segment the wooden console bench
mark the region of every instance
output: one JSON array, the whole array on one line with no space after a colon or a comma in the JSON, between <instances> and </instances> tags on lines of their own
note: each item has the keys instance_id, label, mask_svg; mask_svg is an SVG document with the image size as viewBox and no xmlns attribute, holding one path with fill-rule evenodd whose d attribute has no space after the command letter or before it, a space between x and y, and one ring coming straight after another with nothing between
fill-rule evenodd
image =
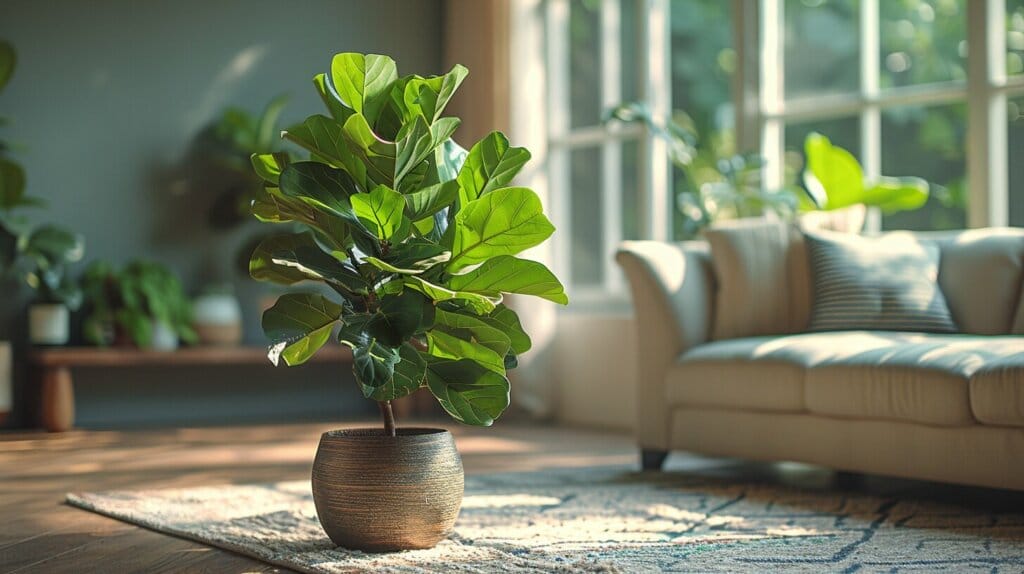
<instances>
[{"instance_id":1,"label":"wooden console bench","mask_svg":"<svg viewBox=\"0 0 1024 574\"><path fill-rule=\"evenodd\" d=\"M129 349L85 347L41 347L33 349L29 356L30 363L37 372L42 395L41 420L45 428L51 432L62 432L74 427L74 397L72 369L78 367L104 367L109 368L151 366L171 367L208 366L264 365L273 368L267 357L267 350L263 347L222 347L210 346L184 348L174 351L160 351ZM316 363L332 362L343 363L352 362L351 350L340 346L329 346L320 350L310 361Z\"/></svg>"}]
</instances>

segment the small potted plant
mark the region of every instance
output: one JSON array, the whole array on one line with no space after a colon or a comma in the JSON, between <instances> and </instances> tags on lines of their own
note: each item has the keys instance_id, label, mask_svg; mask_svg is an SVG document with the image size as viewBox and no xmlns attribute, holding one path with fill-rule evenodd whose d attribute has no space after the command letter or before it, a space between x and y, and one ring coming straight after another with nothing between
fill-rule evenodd
<instances>
[{"instance_id":1,"label":"small potted plant","mask_svg":"<svg viewBox=\"0 0 1024 574\"><path fill-rule=\"evenodd\" d=\"M84 253L84 242L81 236L53 224L33 226L19 213L22 208L40 207L46 204L40 199L26 194L26 178L23 168L10 155L7 143L0 140L0 268L35 290L37 295L29 310L29 339L32 344L65 345L69 339L69 310L76 309L81 299L78 287L68 272L68 265L81 259ZM16 60L14 51L10 44L0 40L0 90L4 87L13 73Z\"/></svg>"},{"instance_id":2,"label":"small potted plant","mask_svg":"<svg viewBox=\"0 0 1024 574\"><path fill-rule=\"evenodd\" d=\"M322 436L312 472L312 488L320 522L335 544L369 552L431 547L450 533L462 502L463 472L451 435L446 430L396 427L390 402L425 386L455 420L472 425L488 426L509 406L508 372L531 344L515 312L503 303L504 293L533 295L566 305L568 301L560 281L542 264L515 256L545 241L554 231L535 192L509 183L530 157L528 150L512 146L499 131L489 134L466 151L450 139L460 120L443 116L444 108L468 72L461 65L438 77L399 76L394 61L385 56L344 53L333 56L330 73L317 75L313 82L330 115L313 115L281 135L309 151L308 161L282 162L280 155L253 155L254 169L267 183L252 205L254 215L262 221L299 223L306 230L265 239L252 254L249 271L255 279L289 285L309 280L324 285L328 293L285 293L263 314L262 327L272 342L270 358L293 366L304 362L332 338L352 349L355 379L365 397L378 403L384 428L329 431Z\"/></svg>"},{"instance_id":3,"label":"small potted plant","mask_svg":"<svg viewBox=\"0 0 1024 574\"><path fill-rule=\"evenodd\" d=\"M161 264L147 261L133 261L120 270L103 261L96 261L86 269L81 283L89 312L83 322L83 334L86 340L100 346L133 344L139 348L161 350L175 350L180 340L192 344L197 338L192 326L192 307L177 276Z\"/></svg>"}]
</instances>

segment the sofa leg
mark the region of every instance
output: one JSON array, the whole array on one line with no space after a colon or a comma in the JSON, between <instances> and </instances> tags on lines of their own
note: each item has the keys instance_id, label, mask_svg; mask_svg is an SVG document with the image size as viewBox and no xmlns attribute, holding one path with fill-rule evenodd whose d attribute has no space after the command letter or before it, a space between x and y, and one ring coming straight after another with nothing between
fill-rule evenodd
<instances>
[{"instance_id":1,"label":"sofa leg","mask_svg":"<svg viewBox=\"0 0 1024 574\"><path fill-rule=\"evenodd\" d=\"M667 450L649 449L641 449L641 466L643 471L660 471L669 453Z\"/></svg>"}]
</instances>

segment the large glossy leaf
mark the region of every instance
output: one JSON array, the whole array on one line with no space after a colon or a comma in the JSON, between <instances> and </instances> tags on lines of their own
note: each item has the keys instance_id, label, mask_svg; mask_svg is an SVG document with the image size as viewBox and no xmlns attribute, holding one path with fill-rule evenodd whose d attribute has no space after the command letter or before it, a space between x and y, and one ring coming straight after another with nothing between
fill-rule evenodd
<instances>
[{"instance_id":1,"label":"large glossy leaf","mask_svg":"<svg viewBox=\"0 0 1024 574\"><path fill-rule=\"evenodd\" d=\"M365 396L370 396L377 389L390 383L395 373L395 367L401 357L396 349L389 348L372 340L364 345L358 345L353 348L353 372Z\"/></svg>"},{"instance_id":2,"label":"large glossy leaf","mask_svg":"<svg viewBox=\"0 0 1024 574\"><path fill-rule=\"evenodd\" d=\"M864 182L862 169L856 159L845 149L832 145L828 138L820 134L812 133L805 139L805 149L807 164L804 174L805 186L820 209L832 210L861 203L863 199Z\"/></svg>"},{"instance_id":3,"label":"large glossy leaf","mask_svg":"<svg viewBox=\"0 0 1024 574\"><path fill-rule=\"evenodd\" d=\"M490 426L509 405L509 382L504 376L488 369L470 359L450 360L427 359L426 379L428 388L447 412L455 419L466 424L481 426Z\"/></svg>"},{"instance_id":4,"label":"large glossy leaf","mask_svg":"<svg viewBox=\"0 0 1024 574\"><path fill-rule=\"evenodd\" d=\"M443 331L451 335L480 344L496 353L499 357L503 357L511 350L511 340L501 329L484 321L479 317L437 309L435 314L434 329Z\"/></svg>"},{"instance_id":5,"label":"large glossy leaf","mask_svg":"<svg viewBox=\"0 0 1024 574\"><path fill-rule=\"evenodd\" d=\"M350 143L345 138L343 125L331 118L321 115L314 115L309 117L301 123L288 128L281 134L284 138L308 150L318 158L338 168L343 169L361 186L366 187L366 167L353 152L349 147Z\"/></svg>"},{"instance_id":6,"label":"large glossy leaf","mask_svg":"<svg viewBox=\"0 0 1024 574\"><path fill-rule=\"evenodd\" d=\"M250 159L255 172L262 179L268 183L275 186L279 185L279 179L281 171L290 163L288 153L278 152L280 153L252 154Z\"/></svg>"},{"instance_id":7,"label":"large glossy leaf","mask_svg":"<svg viewBox=\"0 0 1024 574\"><path fill-rule=\"evenodd\" d=\"M378 401L386 401L398 399L408 395L415 391L425 382L426 370L426 362L416 349L406 342L399 349L400 361L394 365L394 373L391 380L377 387L362 387L362 391L367 398Z\"/></svg>"},{"instance_id":8,"label":"large glossy leaf","mask_svg":"<svg viewBox=\"0 0 1024 574\"><path fill-rule=\"evenodd\" d=\"M39 266L50 267L80 261L84 255L85 245L83 236L69 231L56 225L45 224L36 228L22 238L19 248L25 254L36 259Z\"/></svg>"},{"instance_id":9,"label":"large glossy leaf","mask_svg":"<svg viewBox=\"0 0 1024 574\"><path fill-rule=\"evenodd\" d=\"M406 229L408 224L404 216L405 201L402 195L381 184L368 193L356 194L350 197L352 209L364 227L380 240L385 241L396 239L400 241L403 237L396 237L405 223Z\"/></svg>"},{"instance_id":10,"label":"large glossy leaf","mask_svg":"<svg viewBox=\"0 0 1024 574\"><path fill-rule=\"evenodd\" d=\"M442 118L427 126L422 117L417 117L413 126L396 144L396 148L394 182L401 182L411 170L429 157L441 143L450 138L461 122L456 118Z\"/></svg>"},{"instance_id":11,"label":"large glossy leaf","mask_svg":"<svg viewBox=\"0 0 1024 574\"><path fill-rule=\"evenodd\" d=\"M331 76L336 92L345 103L356 112L366 117L370 125L374 125L384 106L388 103L392 86L398 77L396 64L390 57L374 54L342 53L334 56L331 67Z\"/></svg>"},{"instance_id":12,"label":"large glossy leaf","mask_svg":"<svg viewBox=\"0 0 1024 574\"><path fill-rule=\"evenodd\" d=\"M413 78L406 86L404 90L404 96L406 107L413 112L419 112L428 123L432 123L440 117L451 98L468 74L468 70L460 65L455 65L449 72L442 76L430 78Z\"/></svg>"},{"instance_id":13,"label":"large glossy leaf","mask_svg":"<svg viewBox=\"0 0 1024 574\"><path fill-rule=\"evenodd\" d=\"M501 300L501 297L467 292L454 291L427 281L415 275L410 275L405 277L405 284L409 287L424 294L435 302L455 300L464 301L476 313L481 315L490 313Z\"/></svg>"},{"instance_id":14,"label":"large glossy leaf","mask_svg":"<svg viewBox=\"0 0 1024 574\"><path fill-rule=\"evenodd\" d=\"M417 275L422 273L439 264L447 262L450 257L450 253L445 251L440 254L430 258L417 261L408 267L398 267L375 257L367 257L363 260L381 270L390 273L405 275Z\"/></svg>"},{"instance_id":15,"label":"large glossy leaf","mask_svg":"<svg viewBox=\"0 0 1024 574\"><path fill-rule=\"evenodd\" d=\"M406 213L410 220L417 221L429 217L451 205L458 195L458 181L452 180L442 183L435 184L414 192L404 195L406 206Z\"/></svg>"},{"instance_id":16,"label":"large glossy leaf","mask_svg":"<svg viewBox=\"0 0 1024 574\"><path fill-rule=\"evenodd\" d=\"M276 366L282 356L288 365L301 364L310 358L330 337L331 330L338 321L342 310L341 306L321 295L315 294L285 294L280 297L275 304L263 314L262 325L264 332L273 343L268 356Z\"/></svg>"},{"instance_id":17,"label":"large glossy leaf","mask_svg":"<svg viewBox=\"0 0 1024 574\"><path fill-rule=\"evenodd\" d=\"M531 157L529 151L520 147L510 147L507 138L500 132L495 131L484 137L471 148L458 175L460 205L465 205L484 194L507 185Z\"/></svg>"},{"instance_id":18,"label":"large glossy leaf","mask_svg":"<svg viewBox=\"0 0 1024 574\"><path fill-rule=\"evenodd\" d=\"M313 80L314 85L323 102L331 115L339 124L343 124L354 111L343 103L325 74L322 73L315 76Z\"/></svg>"},{"instance_id":19,"label":"large glossy leaf","mask_svg":"<svg viewBox=\"0 0 1024 574\"><path fill-rule=\"evenodd\" d=\"M379 184L394 186L396 143L379 138L372 129L366 118L361 114L355 113L343 124L343 132L346 140L352 144L350 148L353 153L365 168L366 178L366 187L372 187Z\"/></svg>"},{"instance_id":20,"label":"large glossy leaf","mask_svg":"<svg viewBox=\"0 0 1024 574\"><path fill-rule=\"evenodd\" d=\"M308 233L287 234L270 237L262 241L255 250L250 260L250 273L254 279L284 284L292 284L304 280L322 281L340 286L345 290L352 293L367 293L370 286L365 279L337 258L323 251L317 243L312 234Z\"/></svg>"},{"instance_id":21,"label":"large glossy leaf","mask_svg":"<svg viewBox=\"0 0 1024 574\"><path fill-rule=\"evenodd\" d=\"M431 242L417 239L413 239L392 247L388 255L383 257L384 261L395 268L406 269L426 269L441 261L447 261L450 257L450 253L441 246Z\"/></svg>"},{"instance_id":22,"label":"large glossy leaf","mask_svg":"<svg viewBox=\"0 0 1024 574\"><path fill-rule=\"evenodd\" d=\"M541 202L534 192L526 188L513 187L498 189L464 205L456 217L452 248L452 258L448 266L449 272L455 272L469 265L479 263L500 255L513 255L543 242L554 232L554 227L543 213Z\"/></svg>"},{"instance_id":23,"label":"large glossy leaf","mask_svg":"<svg viewBox=\"0 0 1024 574\"><path fill-rule=\"evenodd\" d=\"M267 187L257 192L252 204L252 211L255 217L263 222L276 223L298 222L306 225L316 232L321 241L335 253L343 253L350 243L349 223L344 219L324 210L320 210L297 198L284 195L279 188Z\"/></svg>"},{"instance_id":24,"label":"large glossy leaf","mask_svg":"<svg viewBox=\"0 0 1024 574\"><path fill-rule=\"evenodd\" d=\"M539 262L517 258L512 256L503 255L487 260L476 268L464 274L451 276L447 283L450 288L457 291L467 291L481 293L513 293L537 296L563 305L568 304L568 298L562 285L554 274Z\"/></svg>"},{"instance_id":25,"label":"large glossy leaf","mask_svg":"<svg viewBox=\"0 0 1024 574\"><path fill-rule=\"evenodd\" d=\"M427 333L428 353L434 357L453 359L469 358L489 369L500 374L505 375L504 362L504 354L499 355L489 348L468 338L464 339L450 334L444 331L435 329Z\"/></svg>"},{"instance_id":26,"label":"large glossy leaf","mask_svg":"<svg viewBox=\"0 0 1024 574\"><path fill-rule=\"evenodd\" d=\"M514 311L503 304L499 304L493 312L488 315L480 317L480 320L502 330L510 339L512 352L519 354L527 352L531 348L532 343L528 335L522 327L519 317Z\"/></svg>"},{"instance_id":27,"label":"large glossy leaf","mask_svg":"<svg viewBox=\"0 0 1024 574\"><path fill-rule=\"evenodd\" d=\"M397 347L405 342L425 324L433 323L434 306L420 294L413 292L403 294L399 296L386 296L381 299L379 306L369 317L363 328L369 336L388 346Z\"/></svg>"},{"instance_id":28,"label":"large glossy leaf","mask_svg":"<svg viewBox=\"0 0 1024 574\"><path fill-rule=\"evenodd\" d=\"M357 224L358 220L353 212L350 197L359 192L358 186L347 172L319 162L308 161L291 163L280 174L280 189L284 195L300 200L314 207L327 210L336 215Z\"/></svg>"},{"instance_id":29,"label":"large glossy leaf","mask_svg":"<svg viewBox=\"0 0 1024 574\"><path fill-rule=\"evenodd\" d=\"M927 202L929 195L929 185L924 179L909 177L898 178L887 177L880 178L878 182L864 191L864 198L863 202L867 205L876 206L880 208L886 213L917 209L921 207Z\"/></svg>"}]
</instances>

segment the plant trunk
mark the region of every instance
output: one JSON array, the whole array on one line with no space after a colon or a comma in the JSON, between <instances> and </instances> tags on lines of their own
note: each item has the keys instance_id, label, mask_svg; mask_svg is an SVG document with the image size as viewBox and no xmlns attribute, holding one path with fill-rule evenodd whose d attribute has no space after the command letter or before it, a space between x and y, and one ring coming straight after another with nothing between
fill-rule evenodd
<instances>
[{"instance_id":1,"label":"plant trunk","mask_svg":"<svg viewBox=\"0 0 1024 574\"><path fill-rule=\"evenodd\" d=\"M385 435L393 437L396 436L396 428L395 421L390 401L379 401L378 404L384 423L384 427Z\"/></svg>"}]
</instances>

